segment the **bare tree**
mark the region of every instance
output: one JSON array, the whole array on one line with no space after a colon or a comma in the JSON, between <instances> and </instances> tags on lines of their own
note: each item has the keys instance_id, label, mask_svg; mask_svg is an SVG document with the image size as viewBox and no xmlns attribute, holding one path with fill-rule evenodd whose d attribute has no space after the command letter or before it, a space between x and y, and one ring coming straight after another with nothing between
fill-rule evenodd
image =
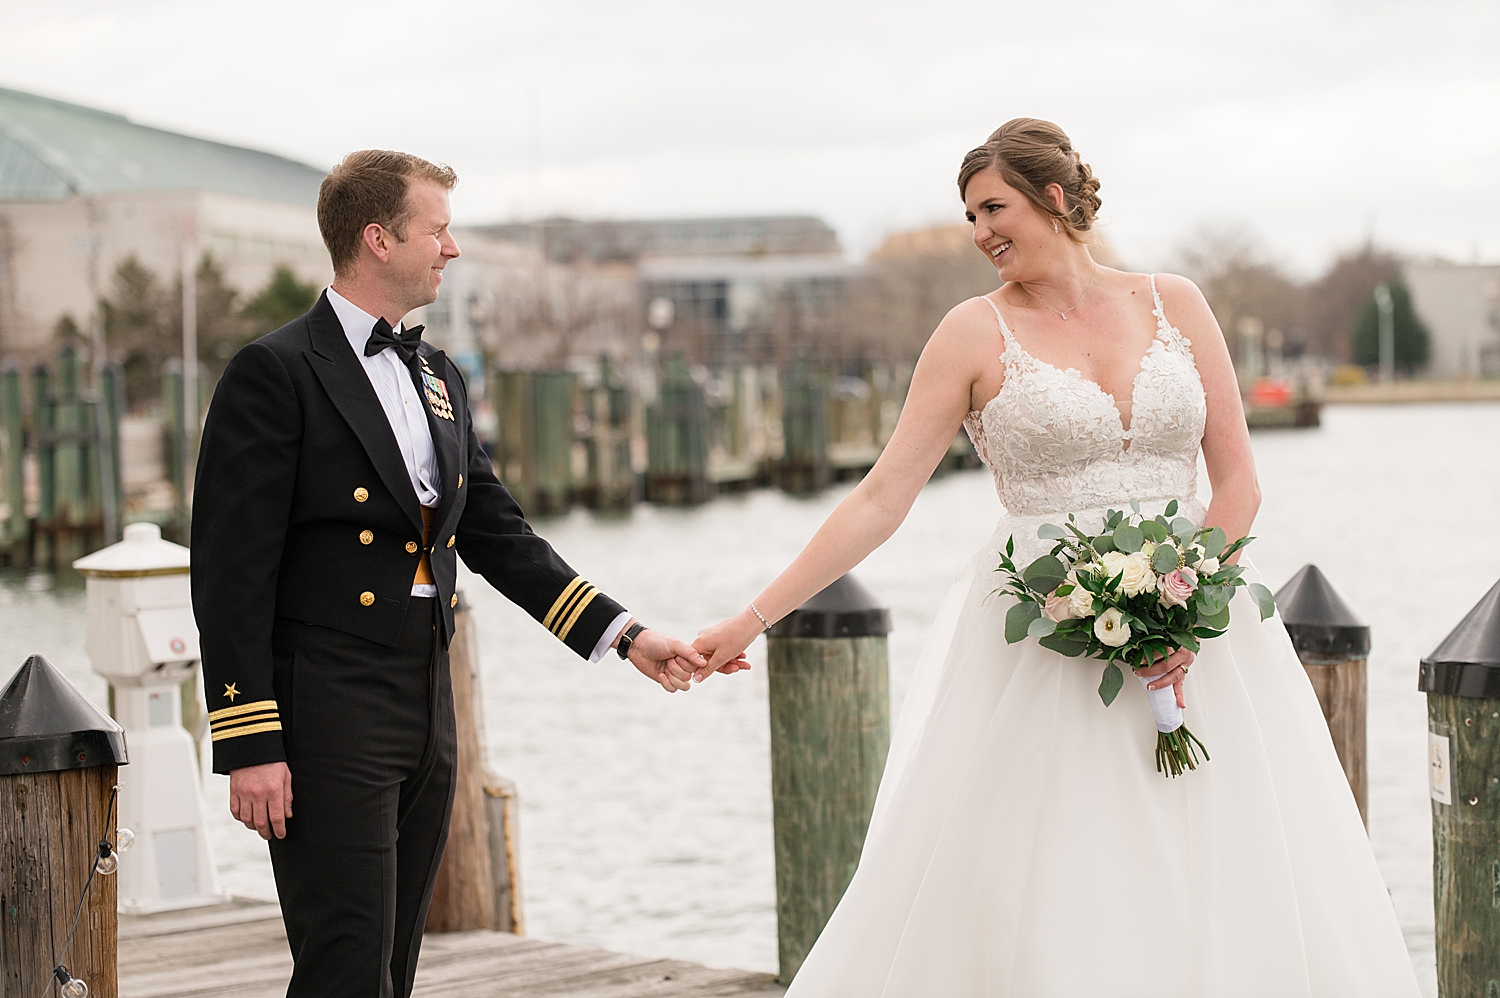
<instances>
[{"instance_id":1,"label":"bare tree","mask_svg":"<svg viewBox=\"0 0 1500 998\"><path fill-rule=\"evenodd\" d=\"M1305 289L1268 260L1257 239L1244 228L1201 228L1179 250L1179 268L1200 287L1229 343L1232 357L1240 357L1242 320L1253 320L1266 330L1280 330L1289 353L1300 353L1308 343L1305 320Z\"/></svg>"},{"instance_id":2,"label":"bare tree","mask_svg":"<svg viewBox=\"0 0 1500 998\"><path fill-rule=\"evenodd\" d=\"M558 369L583 352L623 345L636 323L636 305L633 279L617 267L561 264L538 260L528 267L506 274L507 278L490 288L481 334L488 349L504 364Z\"/></svg>"}]
</instances>

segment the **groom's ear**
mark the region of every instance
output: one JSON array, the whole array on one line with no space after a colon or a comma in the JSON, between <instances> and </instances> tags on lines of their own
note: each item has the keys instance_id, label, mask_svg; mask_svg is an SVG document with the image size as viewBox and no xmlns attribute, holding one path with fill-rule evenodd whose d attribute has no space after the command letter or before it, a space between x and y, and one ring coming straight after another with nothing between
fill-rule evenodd
<instances>
[{"instance_id":1,"label":"groom's ear","mask_svg":"<svg viewBox=\"0 0 1500 998\"><path fill-rule=\"evenodd\" d=\"M384 263L389 260L393 235L380 224L372 222L366 225L362 233L362 248L369 251L379 262Z\"/></svg>"}]
</instances>

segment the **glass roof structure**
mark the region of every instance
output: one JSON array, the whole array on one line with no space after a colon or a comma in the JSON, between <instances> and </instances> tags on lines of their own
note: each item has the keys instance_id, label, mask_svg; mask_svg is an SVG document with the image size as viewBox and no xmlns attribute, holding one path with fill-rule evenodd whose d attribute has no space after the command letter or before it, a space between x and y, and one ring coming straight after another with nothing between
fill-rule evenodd
<instances>
[{"instance_id":1,"label":"glass roof structure","mask_svg":"<svg viewBox=\"0 0 1500 998\"><path fill-rule=\"evenodd\" d=\"M137 124L120 115L0 87L0 200L61 200L71 197L127 192L205 190L314 207L324 171L281 156L205 140Z\"/></svg>"}]
</instances>

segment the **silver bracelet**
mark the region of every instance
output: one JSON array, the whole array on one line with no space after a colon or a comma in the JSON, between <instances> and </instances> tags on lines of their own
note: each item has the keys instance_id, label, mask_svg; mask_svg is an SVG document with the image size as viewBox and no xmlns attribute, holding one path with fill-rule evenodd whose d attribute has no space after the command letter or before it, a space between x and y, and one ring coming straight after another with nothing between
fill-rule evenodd
<instances>
[{"instance_id":1,"label":"silver bracelet","mask_svg":"<svg viewBox=\"0 0 1500 998\"><path fill-rule=\"evenodd\" d=\"M763 625L765 630L770 630L772 625L758 609L752 600L749 605L750 609Z\"/></svg>"}]
</instances>

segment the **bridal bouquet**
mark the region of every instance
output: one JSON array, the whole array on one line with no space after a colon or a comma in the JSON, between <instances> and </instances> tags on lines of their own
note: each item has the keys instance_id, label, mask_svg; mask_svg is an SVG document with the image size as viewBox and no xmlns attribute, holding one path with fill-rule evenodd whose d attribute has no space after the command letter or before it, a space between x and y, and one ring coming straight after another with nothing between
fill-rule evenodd
<instances>
[{"instance_id":1,"label":"bridal bouquet","mask_svg":"<svg viewBox=\"0 0 1500 998\"><path fill-rule=\"evenodd\" d=\"M1274 598L1265 586L1242 579L1243 568L1222 563L1254 539L1248 536L1229 544L1221 528L1200 528L1178 513L1177 501L1169 502L1163 514L1147 520L1133 499L1130 513L1108 510L1102 534L1090 536L1079 529L1071 513L1064 525L1044 524L1038 530L1038 538L1058 541L1053 550L1019 571L1013 562L1014 537L1009 538L998 568L1009 580L999 591L1019 600L1006 616L1005 635L1009 644L1034 636L1042 646L1070 657L1086 656L1107 662L1098 691L1105 706L1110 705L1124 684L1119 661L1138 671L1179 647L1197 652L1202 641L1222 636L1229 624L1229 603L1237 588L1246 586L1264 621L1275 612ZM1157 770L1173 777L1209 758L1205 747L1186 727L1172 687L1146 691L1158 729ZM1137 677L1144 686L1158 677Z\"/></svg>"}]
</instances>

